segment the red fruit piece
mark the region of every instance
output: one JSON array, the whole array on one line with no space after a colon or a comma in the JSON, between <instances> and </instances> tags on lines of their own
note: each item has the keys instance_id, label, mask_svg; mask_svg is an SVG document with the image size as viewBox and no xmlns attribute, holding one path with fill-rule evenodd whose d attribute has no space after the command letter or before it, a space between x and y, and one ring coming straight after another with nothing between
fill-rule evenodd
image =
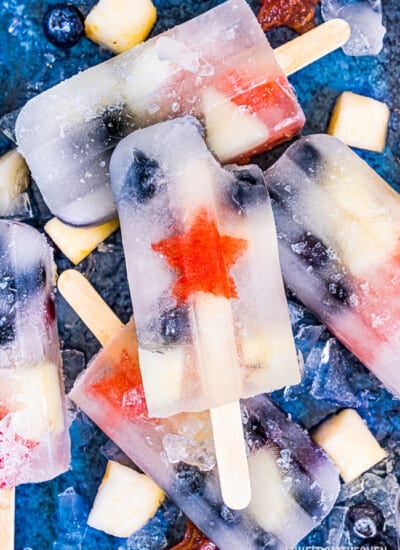
<instances>
[{"instance_id":1,"label":"red fruit piece","mask_svg":"<svg viewBox=\"0 0 400 550\"><path fill-rule=\"evenodd\" d=\"M216 222L205 208L201 208L197 214L189 230L183 234L163 240L152 244L152 249L165 257L168 264L180 274L175 283L172 292L177 299L178 303L184 303L193 294L197 292L204 292L228 298L237 298L237 292L233 278L229 274L229 270L246 250L248 241L219 234Z\"/></svg>"},{"instance_id":2,"label":"red fruit piece","mask_svg":"<svg viewBox=\"0 0 400 550\"><path fill-rule=\"evenodd\" d=\"M258 15L258 20L262 26L263 30L266 31L281 26L286 26L300 33L306 32L315 26L314 20L315 12L315 7L321 0L262 0L262 5Z\"/></svg>"},{"instance_id":3,"label":"red fruit piece","mask_svg":"<svg viewBox=\"0 0 400 550\"><path fill-rule=\"evenodd\" d=\"M285 76L277 71L274 78L267 81L258 82L260 76L255 76L250 73L244 74L232 69L219 78L215 88L231 101L240 107L246 108L249 113L255 116L264 123L269 132L267 141L246 154L240 157L240 161L247 162L251 156L268 148L268 150L300 133L306 120L299 106L295 95Z\"/></svg>"},{"instance_id":4,"label":"red fruit piece","mask_svg":"<svg viewBox=\"0 0 400 550\"><path fill-rule=\"evenodd\" d=\"M0 403L0 421L10 412L9 409L5 405Z\"/></svg>"},{"instance_id":5,"label":"red fruit piece","mask_svg":"<svg viewBox=\"0 0 400 550\"><path fill-rule=\"evenodd\" d=\"M212 542L191 522L188 519L186 525L186 530L184 536L182 540L178 545L174 546L172 550L218 550L217 546Z\"/></svg>"},{"instance_id":6,"label":"red fruit piece","mask_svg":"<svg viewBox=\"0 0 400 550\"><path fill-rule=\"evenodd\" d=\"M102 399L106 399L112 406L130 417L143 416L148 416L141 376L137 361L137 358L132 358L124 348L120 354L119 361L113 363L110 373L90 386L89 390L91 393L99 395Z\"/></svg>"}]
</instances>

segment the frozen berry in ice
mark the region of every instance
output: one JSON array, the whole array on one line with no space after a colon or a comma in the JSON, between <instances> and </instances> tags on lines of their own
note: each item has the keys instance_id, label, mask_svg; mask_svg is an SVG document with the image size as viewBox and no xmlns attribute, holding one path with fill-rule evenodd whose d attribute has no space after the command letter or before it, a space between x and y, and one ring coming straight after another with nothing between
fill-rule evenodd
<instances>
[{"instance_id":1,"label":"frozen berry in ice","mask_svg":"<svg viewBox=\"0 0 400 550\"><path fill-rule=\"evenodd\" d=\"M204 474L195 466L190 465L180 461L176 467L174 489L178 492L186 496L193 495L200 495L203 493L205 486L205 481Z\"/></svg>"},{"instance_id":2,"label":"frozen berry in ice","mask_svg":"<svg viewBox=\"0 0 400 550\"><path fill-rule=\"evenodd\" d=\"M14 326L16 310L16 302L17 298L15 281L13 277L0 271L0 345L4 345L9 342L14 338Z\"/></svg>"},{"instance_id":3,"label":"frozen berry in ice","mask_svg":"<svg viewBox=\"0 0 400 550\"><path fill-rule=\"evenodd\" d=\"M376 505L371 502L363 502L365 503L356 504L349 508L346 518L346 522L356 535L362 538L369 538L374 537L382 530L384 523L384 518L382 512Z\"/></svg>"},{"instance_id":4,"label":"frozen berry in ice","mask_svg":"<svg viewBox=\"0 0 400 550\"><path fill-rule=\"evenodd\" d=\"M291 160L296 163L298 167L311 176L315 176L316 172L320 169L324 162L322 156L318 150L310 143L305 142L299 147L295 147L288 151L288 155Z\"/></svg>"},{"instance_id":5,"label":"frozen berry in ice","mask_svg":"<svg viewBox=\"0 0 400 550\"><path fill-rule=\"evenodd\" d=\"M327 263L329 259L329 254L325 245L310 233L306 232L298 242L294 243L291 247L294 252L299 255L306 264L307 265L313 267L321 267Z\"/></svg>"},{"instance_id":6,"label":"frozen berry in ice","mask_svg":"<svg viewBox=\"0 0 400 550\"><path fill-rule=\"evenodd\" d=\"M76 6L68 4L60 3L49 7L45 13L43 20L43 27L44 33L48 40L54 45L63 49L67 49L75 45L84 34L84 20L83 16Z\"/></svg>"},{"instance_id":7,"label":"frozen berry in ice","mask_svg":"<svg viewBox=\"0 0 400 550\"><path fill-rule=\"evenodd\" d=\"M231 198L235 206L237 206L240 211L245 211L254 206L264 203L268 198L268 192L261 172L247 169L236 169L230 171L235 178L232 184L231 191Z\"/></svg>"},{"instance_id":8,"label":"frozen berry in ice","mask_svg":"<svg viewBox=\"0 0 400 550\"><path fill-rule=\"evenodd\" d=\"M126 176L122 193L125 200L134 200L139 203L145 203L151 199L156 193L161 175L161 171L158 162L154 159L150 158L142 152L138 150L133 150L133 160L129 168Z\"/></svg>"},{"instance_id":9,"label":"frozen berry in ice","mask_svg":"<svg viewBox=\"0 0 400 550\"><path fill-rule=\"evenodd\" d=\"M179 307L173 308L163 312L160 319L161 329L161 334L165 342L169 344L184 340L188 335L189 319L187 307L181 306Z\"/></svg>"}]
</instances>

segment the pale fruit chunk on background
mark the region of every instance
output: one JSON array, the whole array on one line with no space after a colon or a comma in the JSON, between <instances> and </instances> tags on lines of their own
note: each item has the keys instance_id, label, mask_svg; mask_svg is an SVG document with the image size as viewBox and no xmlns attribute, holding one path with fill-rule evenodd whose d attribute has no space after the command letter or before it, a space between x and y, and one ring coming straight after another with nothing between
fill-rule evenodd
<instances>
[{"instance_id":1,"label":"pale fruit chunk on background","mask_svg":"<svg viewBox=\"0 0 400 550\"><path fill-rule=\"evenodd\" d=\"M87 16L85 20L85 32L87 37L94 42L99 44L109 49L115 53L121 53L135 46L146 39L155 23L157 14L156 9L150 0L100 0L92 9Z\"/></svg>"},{"instance_id":2,"label":"pale fruit chunk on background","mask_svg":"<svg viewBox=\"0 0 400 550\"><path fill-rule=\"evenodd\" d=\"M13 200L21 193L25 191L28 186L30 178L29 170L25 161L21 155L15 149L6 153L0 157L0 215L7 215L7 212Z\"/></svg>"},{"instance_id":3,"label":"pale fruit chunk on background","mask_svg":"<svg viewBox=\"0 0 400 550\"><path fill-rule=\"evenodd\" d=\"M311 434L314 441L323 448L338 468L341 476L345 482L351 482L387 456L386 452L379 444L364 421L356 411L352 409L345 409L329 417Z\"/></svg>"},{"instance_id":4,"label":"pale fruit chunk on background","mask_svg":"<svg viewBox=\"0 0 400 550\"><path fill-rule=\"evenodd\" d=\"M119 228L119 221L116 219L94 227L76 227L67 225L56 218L52 218L43 228L57 246L70 261L76 265L78 264L94 250L101 243Z\"/></svg>"},{"instance_id":5,"label":"pale fruit chunk on background","mask_svg":"<svg viewBox=\"0 0 400 550\"><path fill-rule=\"evenodd\" d=\"M104 475L88 518L88 525L94 528L118 537L128 537L145 525L148 520L152 518L165 498L165 494L146 474L142 474L127 466L122 465L109 459Z\"/></svg>"},{"instance_id":6,"label":"pale fruit chunk on background","mask_svg":"<svg viewBox=\"0 0 400 550\"><path fill-rule=\"evenodd\" d=\"M390 112L388 106L384 103L369 97L364 96L350 92L343 92L336 101L331 117L328 128L327 133L339 139L344 143L350 146L377 152L382 152L385 146Z\"/></svg>"}]
</instances>

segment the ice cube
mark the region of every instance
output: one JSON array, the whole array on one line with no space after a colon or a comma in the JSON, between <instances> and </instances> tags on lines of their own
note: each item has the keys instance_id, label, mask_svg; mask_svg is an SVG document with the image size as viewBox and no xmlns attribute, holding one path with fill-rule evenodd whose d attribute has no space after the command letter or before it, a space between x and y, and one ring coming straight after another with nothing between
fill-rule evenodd
<instances>
[{"instance_id":1,"label":"ice cube","mask_svg":"<svg viewBox=\"0 0 400 550\"><path fill-rule=\"evenodd\" d=\"M360 56L363 55L376 55L381 51L386 30L382 23L382 13L380 0L322 0L322 16L325 21L338 17L347 21L351 28L351 35L349 40L343 47L343 51L348 55Z\"/></svg>"},{"instance_id":2,"label":"ice cube","mask_svg":"<svg viewBox=\"0 0 400 550\"><path fill-rule=\"evenodd\" d=\"M74 544L81 543L84 539L87 528L87 523L88 509L87 504L81 495L78 494L72 486L58 495L57 521L58 531L61 536L58 544L69 543ZM64 547L56 546L56 549Z\"/></svg>"}]
</instances>

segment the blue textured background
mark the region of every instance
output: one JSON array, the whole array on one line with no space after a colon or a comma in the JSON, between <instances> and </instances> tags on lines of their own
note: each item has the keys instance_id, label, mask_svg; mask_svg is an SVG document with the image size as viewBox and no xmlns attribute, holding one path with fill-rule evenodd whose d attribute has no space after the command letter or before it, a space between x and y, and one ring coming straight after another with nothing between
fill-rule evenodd
<instances>
[{"instance_id":1,"label":"blue textured background","mask_svg":"<svg viewBox=\"0 0 400 550\"><path fill-rule=\"evenodd\" d=\"M350 504L372 498L379 502L387 520L384 532L390 549L395 547L395 534L393 526L393 499L400 473L400 455L397 450L400 433L400 402L392 398L368 372L324 331L313 317L305 313L292 301L292 310L297 343L306 358L305 377L302 385L286 392L275 392L274 397L279 404L306 428L312 427L328 414L346 405L357 408L379 440L389 451L389 462L374 469L372 476L343 491L339 504L329 518L303 542L310 544L323 545L350 541L357 546L362 542L344 531L342 538L334 538L334 528L342 523L344 512ZM71 428L73 444L73 461L70 471L51 482L17 488L16 548L37 550L108 549L130 548L154 550L169 547L182 535L184 517L168 502L151 523L128 543L85 527L86 514L91 505L108 456L114 454L105 437L84 415L78 414ZM384 22L388 30L384 43L384 49L378 57L351 58L338 51L298 73L291 78L307 117L306 134L325 130L334 101L341 91L348 89L386 101L392 111L387 146L383 154L359 152L395 188L400 189L400 98L399 94L400 60L400 20L398 0L383 1ZM0 7L0 72L1 89L0 116L23 105L26 100L61 80L109 57L109 53L84 39L69 51L63 52L47 42L42 32L41 22L44 11L51 2L38 0L3 0ZM131 312L120 237L118 233L80 265L79 269L88 276L121 318L127 322ZM98 348L98 344L61 298L57 298L67 390L71 387L74 378ZM214 0L157 0L158 20L153 35L221 3ZM50 216L33 188L35 215L31 222L40 229ZM286 28L267 33L274 47L295 35ZM268 166L284 150L283 146L256 159L261 165ZM72 1L86 14L95 2L88 0ZM60 271L72 265L58 252L56 258ZM0 154L10 148L12 143L0 134ZM58 499L58 495L71 487L75 490ZM251 4L257 11L258 3L254 0Z\"/></svg>"}]
</instances>

